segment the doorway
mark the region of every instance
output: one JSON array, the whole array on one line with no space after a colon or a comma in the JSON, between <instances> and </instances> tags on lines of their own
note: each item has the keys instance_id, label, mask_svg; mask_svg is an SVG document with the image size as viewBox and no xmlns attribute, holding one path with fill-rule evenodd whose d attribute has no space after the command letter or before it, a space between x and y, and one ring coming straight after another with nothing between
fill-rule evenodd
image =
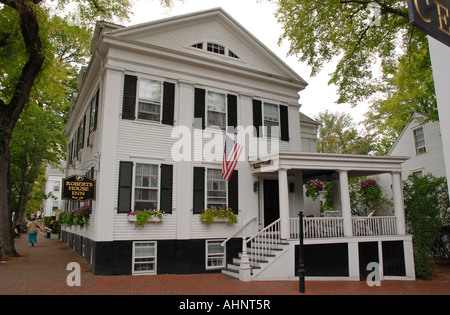
<instances>
[{"instance_id":1,"label":"doorway","mask_svg":"<svg viewBox=\"0 0 450 315\"><path fill-rule=\"evenodd\" d=\"M264 210L264 225L265 227L269 225L275 221L280 218L279 197L279 189L278 180L263 180L264 192L263 196Z\"/></svg>"}]
</instances>

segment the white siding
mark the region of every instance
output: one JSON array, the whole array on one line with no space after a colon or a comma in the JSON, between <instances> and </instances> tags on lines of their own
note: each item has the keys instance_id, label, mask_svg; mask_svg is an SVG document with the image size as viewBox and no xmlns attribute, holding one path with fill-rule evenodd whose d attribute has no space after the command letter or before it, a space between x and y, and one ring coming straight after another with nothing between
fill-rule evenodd
<instances>
[{"instance_id":1,"label":"white siding","mask_svg":"<svg viewBox=\"0 0 450 315\"><path fill-rule=\"evenodd\" d=\"M424 174L430 173L434 176L439 177L446 175L443 153L442 140L439 122L431 122L422 126L412 118L411 124L407 125L403 133L393 149L391 150L390 155L395 156L408 156L411 158L403 164L403 172L402 176L404 180L415 171L422 170ZM417 154L416 151L414 137L414 130L419 127L423 127L424 131L427 152L422 154ZM416 114L416 117L421 117Z\"/></svg>"}]
</instances>

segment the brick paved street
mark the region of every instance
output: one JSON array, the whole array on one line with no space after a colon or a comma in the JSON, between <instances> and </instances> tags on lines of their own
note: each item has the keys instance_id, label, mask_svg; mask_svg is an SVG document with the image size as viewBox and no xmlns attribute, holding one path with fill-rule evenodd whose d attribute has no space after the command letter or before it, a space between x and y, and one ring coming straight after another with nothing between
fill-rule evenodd
<instances>
[{"instance_id":1,"label":"brick paved street","mask_svg":"<svg viewBox=\"0 0 450 315\"><path fill-rule=\"evenodd\" d=\"M59 241L47 239L39 234L37 245L32 248L28 247L26 234L19 239L15 239L17 251L23 256L19 259L8 260L5 264L0 264L0 295L45 295L49 294L68 295L195 295L251 295L255 296L264 295L298 295L298 281L253 282L245 283L219 274L178 276L174 275L142 276L136 277L128 276L106 277L92 275L90 266L67 246ZM450 279L434 281L383 281L381 287L370 287L364 282L342 281L308 281L306 286L308 295L359 295L363 294L386 295L450 295ZM70 272L65 270L69 262L78 262L81 267L81 287L68 287L66 280Z\"/></svg>"}]
</instances>

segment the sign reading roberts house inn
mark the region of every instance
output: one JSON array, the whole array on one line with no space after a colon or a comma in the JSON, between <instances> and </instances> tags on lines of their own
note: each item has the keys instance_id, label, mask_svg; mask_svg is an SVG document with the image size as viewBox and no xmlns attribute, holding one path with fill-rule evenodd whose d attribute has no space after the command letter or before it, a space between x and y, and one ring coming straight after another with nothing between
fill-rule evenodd
<instances>
[{"instance_id":1,"label":"sign reading roberts house inn","mask_svg":"<svg viewBox=\"0 0 450 315\"><path fill-rule=\"evenodd\" d=\"M74 175L63 179L63 194L62 198L71 200L76 201L80 201L95 200L96 181L86 176Z\"/></svg>"},{"instance_id":2,"label":"sign reading roberts house inn","mask_svg":"<svg viewBox=\"0 0 450 315\"><path fill-rule=\"evenodd\" d=\"M450 47L450 0L408 0L409 17L412 25L446 45Z\"/></svg>"}]
</instances>

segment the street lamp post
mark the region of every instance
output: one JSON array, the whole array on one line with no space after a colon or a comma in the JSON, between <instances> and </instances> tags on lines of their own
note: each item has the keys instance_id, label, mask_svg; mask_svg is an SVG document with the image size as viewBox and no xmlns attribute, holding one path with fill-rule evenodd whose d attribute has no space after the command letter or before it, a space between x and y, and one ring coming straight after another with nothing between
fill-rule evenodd
<instances>
[{"instance_id":1,"label":"street lamp post","mask_svg":"<svg viewBox=\"0 0 450 315\"><path fill-rule=\"evenodd\" d=\"M299 215L300 220L299 221L300 227L299 232L300 230L299 240L300 238L299 255L299 272L298 270L299 276L299 292L301 293L305 293L305 276L306 270L305 272L304 255L304 246L303 241L304 237L303 224L304 215L303 212L300 212Z\"/></svg>"}]
</instances>

